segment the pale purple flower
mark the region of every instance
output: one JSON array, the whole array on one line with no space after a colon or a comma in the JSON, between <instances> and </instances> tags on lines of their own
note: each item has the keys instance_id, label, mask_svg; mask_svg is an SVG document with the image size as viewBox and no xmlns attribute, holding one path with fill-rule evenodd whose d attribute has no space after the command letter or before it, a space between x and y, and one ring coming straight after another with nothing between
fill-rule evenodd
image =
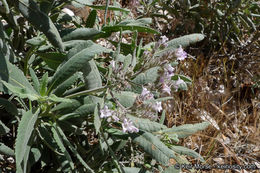
<instances>
[{"instance_id":1,"label":"pale purple flower","mask_svg":"<svg viewBox=\"0 0 260 173\"><path fill-rule=\"evenodd\" d=\"M132 121L125 118L123 124L122 123L123 132L128 132L132 133L137 132L135 133L139 132L139 129L134 126Z\"/></svg>"},{"instance_id":2,"label":"pale purple flower","mask_svg":"<svg viewBox=\"0 0 260 173\"><path fill-rule=\"evenodd\" d=\"M113 115L114 111L113 111L107 108L109 107L105 106L104 107L104 108L100 110L100 118L105 118L109 117Z\"/></svg>"},{"instance_id":3,"label":"pale purple flower","mask_svg":"<svg viewBox=\"0 0 260 173\"><path fill-rule=\"evenodd\" d=\"M167 84L163 83L162 86L162 91L167 93L170 94L171 94L171 89Z\"/></svg>"},{"instance_id":4,"label":"pale purple flower","mask_svg":"<svg viewBox=\"0 0 260 173\"><path fill-rule=\"evenodd\" d=\"M142 94L141 92L140 98L144 101L145 100L149 100L154 98L153 94L144 87L143 86Z\"/></svg>"},{"instance_id":5,"label":"pale purple flower","mask_svg":"<svg viewBox=\"0 0 260 173\"><path fill-rule=\"evenodd\" d=\"M74 12L67 8L63 8L61 11L67 14L72 17L73 16L75 15Z\"/></svg>"},{"instance_id":6,"label":"pale purple flower","mask_svg":"<svg viewBox=\"0 0 260 173\"><path fill-rule=\"evenodd\" d=\"M159 37L161 38L161 44L165 46L166 47L169 45L166 43L169 39L164 35L164 36Z\"/></svg>"},{"instance_id":7,"label":"pale purple flower","mask_svg":"<svg viewBox=\"0 0 260 173\"><path fill-rule=\"evenodd\" d=\"M170 78L170 77L174 76L174 70L175 70L169 63L164 69L165 73L164 74L166 78Z\"/></svg>"},{"instance_id":8,"label":"pale purple flower","mask_svg":"<svg viewBox=\"0 0 260 173\"><path fill-rule=\"evenodd\" d=\"M146 49L143 53L143 55L148 56L149 55L149 51L147 50Z\"/></svg>"},{"instance_id":9,"label":"pale purple flower","mask_svg":"<svg viewBox=\"0 0 260 173\"><path fill-rule=\"evenodd\" d=\"M177 57L177 60L181 60L181 61L187 58L187 53L183 50L181 46L175 51L175 57Z\"/></svg>"},{"instance_id":10,"label":"pale purple flower","mask_svg":"<svg viewBox=\"0 0 260 173\"><path fill-rule=\"evenodd\" d=\"M180 86L182 85L186 85L186 83L181 79L179 77L177 81L175 81L174 86L176 90L179 89Z\"/></svg>"},{"instance_id":11,"label":"pale purple flower","mask_svg":"<svg viewBox=\"0 0 260 173\"><path fill-rule=\"evenodd\" d=\"M113 121L114 122L118 122L120 120L117 115L113 114L112 113L112 117L110 117L106 120L109 122Z\"/></svg>"},{"instance_id":12,"label":"pale purple flower","mask_svg":"<svg viewBox=\"0 0 260 173\"><path fill-rule=\"evenodd\" d=\"M153 104L152 107L154 110L159 112L163 109L162 108L161 102L157 102Z\"/></svg>"}]
</instances>

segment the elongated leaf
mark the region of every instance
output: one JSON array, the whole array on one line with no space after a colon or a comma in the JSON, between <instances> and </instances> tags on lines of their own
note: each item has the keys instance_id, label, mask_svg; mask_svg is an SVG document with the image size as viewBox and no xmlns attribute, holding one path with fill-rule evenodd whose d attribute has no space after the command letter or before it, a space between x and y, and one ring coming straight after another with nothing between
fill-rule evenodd
<instances>
[{"instance_id":1,"label":"elongated leaf","mask_svg":"<svg viewBox=\"0 0 260 173\"><path fill-rule=\"evenodd\" d=\"M14 151L3 143L0 142L0 154L11 156L15 156Z\"/></svg>"},{"instance_id":2,"label":"elongated leaf","mask_svg":"<svg viewBox=\"0 0 260 173\"><path fill-rule=\"evenodd\" d=\"M37 111L38 112L33 113L30 111L27 112L23 111L21 120L18 126L16 142L15 143L15 150L16 166L19 167L20 167L21 164L25 155L27 145L34 129L34 126L38 117L39 112L39 108Z\"/></svg>"},{"instance_id":3,"label":"elongated leaf","mask_svg":"<svg viewBox=\"0 0 260 173\"><path fill-rule=\"evenodd\" d=\"M86 27L91 28L93 27L97 18L97 11L96 10L92 10L89 15L86 22Z\"/></svg>"},{"instance_id":4,"label":"elongated leaf","mask_svg":"<svg viewBox=\"0 0 260 173\"><path fill-rule=\"evenodd\" d=\"M18 115L18 111L17 108L13 103L6 99L2 98L0 98L0 105L4 106L6 110L6 111L15 116Z\"/></svg>"},{"instance_id":5,"label":"elongated leaf","mask_svg":"<svg viewBox=\"0 0 260 173\"><path fill-rule=\"evenodd\" d=\"M159 78L158 71L160 68L161 67L154 67L142 73L135 77L137 78L133 79L133 82L136 83L140 85L144 85L149 83L153 83L157 80L158 76Z\"/></svg>"},{"instance_id":6,"label":"elongated leaf","mask_svg":"<svg viewBox=\"0 0 260 173\"><path fill-rule=\"evenodd\" d=\"M47 93L46 94L47 90L48 76L48 72L46 72L43 76L41 80L40 79L40 83L39 90L40 88L39 92L40 90L40 95L43 96L45 96Z\"/></svg>"},{"instance_id":7,"label":"elongated leaf","mask_svg":"<svg viewBox=\"0 0 260 173\"><path fill-rule=\"evenodd\" d=\"M48 100L55 102L60 102L70 103L74 102L70 99L65 98L61 97L58 97L53 94L49 95L51 96L47 96L43 97L43 99Z\"/></svg>"},{"instance_id":8,"label":"elongated leaf","mask_svg":"<svg viewBox=\"0 0 260 173\"><path fill-rule=\"evenodd\" d=\"M52 81L51 80L51 85L54 89L55 88L65 80L69 77L73 75L76 71L80 70L85 66L88 61L92 59L95 54L108 50L103 47L99 45L94 43L91 41L87 41L86 43L82 43L87 46L89 46L72 56L69 60L58 69L54 75ZM81 46L83 45L78 45Z\"/></svg>"},{"instance_id":9,"label":"elongated leaf","mask_svg":"<svg viewBox=\"0 0 260 173\"><path fill-rule=\"evenodd\" d=\"M35 91L39 92L39 88L40 84L38 79L33 69L31 68L29 68L30 74L32 79L34 90L35 88Z\"/></svg>"},{"instance_id":10,"label":"elongated leaf","mask_svg":"<svg viewBox=\"0 0 260 173\"><path fill-rule=\"evenodd\" d=\"M48 39L53 45L53 46L58 47L62 52L64 49L64 47L61 38L57 29L49 17L39 9L38 5L32 0L19 0L18 7L23 16L38 29L44 33Z\"/></svg>"},{"instance_id":11,"label":"elongated leaf","mask_svg":"<svg viewBox=\"0 0 260 173\"><path fill-rule=\"evenodd\" d=\"M199 158L200 160L200 161L204 162L204 161L203 157L199 156L201 155L199 154L193 150L180 146L171 146L170 148L177 153L183 155L191 156L195 158Z\"/></svg>"},{"instance_id":12,"label":"elongated leaf","mask_svg":"<svg viewBox=\"0 0 260 173\"><path fill-rule=\"evenodd\" d=\"M113 93L115 98L125 107L127 108L132 107L135 101L137 96L139 95L133 92L123 91L120 92L115 92Z\"/></svg>"},{"instance_id":13,"label":"elongated leaf","mask_svg":"<svg viewBox=\"0 0 260 173\"><path fill-rule=\"evenodd\" d=\"M116 11L120 11L128 13L129 12L131 11L125 8L122 8L114 6L108 6L108 10ZM107 9L106 8L106 6L100 5L86 5L94 9L103 10Z\"/></svg>"},{"instance_id":14,"label":"elongated leaf","mask_svg":"<svg viewBox=\"0 0 260 173\"><path fill-rule=\"evenodd\" d=\"M57 131L62 138L63 140L73 153L78 159L83 166L88 170L88 172L94 173L94 172L87 164L82 158L75 148L73 146L69 141L66 136L62 130L59 126L56 126Z\"/></svg>"},{"instance_id":15,"label":"elongated leaf","mask_svg":"<svg viewBox=\"0 0 260 173\"><path fill-rule=\"evenodd\" d=\"M10 130L0 119L0 135L4 135L10 131Z\"/></svg>"},{"instance_id":16,"label":"elongated leaf","mask_svg":"<svg viewBox=\"0 0 260 173\"><path fill-rule=\"evenodd\" d=\"M56 70L59 65L65 60L66 55L62 53L56 52L50 52L46 53L37 53L46 63L48 66L49 67L52 69Z\"/></svg>"},{"instance_id":17,"label":"elongated leaf","mask_svg":"<svg viewBox=\"0 0 260 173\"><path fill-rule=\"evenodd\" d=\"M81 106L81 103L77 100L72 100L72 102L68 103L69 102L64 102L59 104L50 110L53 111L58 111L67 110L67 112L71 112L76 109L80 106Z\"/></svg>"},{"instance_id":18,"label":"elongated leaf","mask_svg":"<svg viewBox=\"0 0 260 173\"><path fill-rule=\"evenodd\" d=\"M155 34L159 34L161 33L149 27L144 26L132 25L115 25L113 26L107 26L103 27L102 31L109 32L107 33L122 31L120 30L124 31L128 30L132 31L145 32Z\"/></svg>"},{"instance_id":19,"label":"elongated leaf","mask_svg":"<svg viewBox=\"0 0 260 173\"><path fill-rule=\"evenodd\" d=\"M47 127L49 126L45 126L44 123L40 123L42 124L38 127L38 134L41 139L42 141L43 139L44 144L54 152L59 155L63 155L63 153L61 153L61 151L57 143L54 139L51 134L50 128Z\"/></svg>"},{"instance_id":20,"label":"elongated leaf","mask_svg":"<svg viewBox=\"0 0 260 173\"><path fill-rule=\"evenodd\" d=\"M43 39L42 36L37 36L39 37L34 37L28 40L26 40L26 43L34 46L40 46L45 43L44 37Z\"/></svg>"},{"instance_id":21,"label":"elongated leaf","mask_svg":"<svg viewBox=\"0 0 260 173\"><path fill-rule=\"evenodd\" d=\"M98 105L98 103L95 107L94 114L94 123L96 134L100 133L101 121L99 116Z\"/></svg>"},{"instance_id":22,"label":"elongated leaf","mask_svg":"<svg viewBox=\"0 0 260 173\"><path fill-rule=\"evenodd\" d=\"M64 42L65 50L68 50L72 48L76 47L81 44L84 43L88 42L85 40L72 40Z\"/></svg>"},{"instance_id":23,"label":"elongated leaf","mask_svg":"<svg viewBox=\"0 0 260 173\"><path fill-rule=\"evenodd\" d=\"M77 81L78 78L79 80L80 75L79 73L75 73L74 75L70 77L57 87L53 92L55 95L60 96L68 89Z\"/></svg>"},{"instance_id":24,"label":"elongated leaf","mask_svg":"<svg viewBox=\"0 0 260 173\"><path fill-rule=\"evenodd\" d=\"M33 101L36 100L37 100L41 97L37 94L35 94L35 92L26 88L23 88L17 87L5 82L6 81L2 81L3 84L8 88L10 92L21 98L27 98Z\"/></svg>"},{"instance_id":25,"label":"elongated leaf","mask_svg":"<svg viewBox=\"0 0 260 173\"><path fill-rule=\"evenodd\" d=\"M69 153L68 152L65 147L62 141L62 137L60 135L55 126L52 126L51 130L53 134L53 137L59 148L62 154L63 152L64 156L60 156L60 160L62 163L61 165L63 170L68 170L70 168L71 170L69 171L74 170L74 165Z\"/></svg>"},{"instance_id":26,"label":"elongated leaf","mask_svg":"<svg viewBox=\"0 0 260 173\"><path fill-rule=\"evenodd\" d=\"M168 128L166 126L156 122L152 121L148 119L139 118L129 115L126 116L130 119L131 119L135 126L139 129L143 131L152 132L150 133L155 132Z\"/></svg>"},{"instance_id":27,"label":"elongated leaf","mask_svg":"<svg viewBox=\"0 0 260 173\"><path fill-rule=\"evenodd\" d=\"M10 62L3 57L5 56L1 56L1 52L0 54L0 91L4 91L5 93L9 93L7 89L3 86L3 82L1 81L4 81L11 85L22 88L26 88L28 91L32 91L35 95L36 93L34 89L23 74L23 72L14 65L10 63L8 63Z\"/></svg>"},{"instance_id":28,"label":"elongated leaf","mask_svg":"<svg viewBox=\"0 0 260 173\"><path fill-rule=\"evenodd\" d=\"M145 152L149 154L157 161L162 164L166 166L171 166L175 161L176 157L173 151L169 149L166 145L161 142L159 138L148 132L142 132L142 131L138 133L140 134L132 134L133 142L134 142L141 147L142 147Z\"/></svg>"},{"instance_id":29,"label":"elongated leaf","mask_svg":"<svg viewBox=\"0 0 260 173\"><path fill-rule=\"evenodd\" d=\"M81 39L82 40L89 40L93 38L95 36L101 33L101 31L99 31L93 28L78 28L76 29L68 29L61 32L63 42L64 41L77 40Z\"/></svg>"},{"instance_id":30,"label":"elongated leaf","mask_svg":"<svg viewBox=\"0 0 260 173\"><path fill-rule=\"evenodd\" d=\"M191 35L187 35L177 38L173 39L166 43L168 44L167 48L179 48L179 46L185 47L190 45L191 44L198 42L204 39L206 37L202 34L189 34Z\"/></svg>"},{"instance_id":31,"label":"elongated leaf","mask_svg":"<svg viewBox=\"0 0 260 173\"><path fill-rule=\"evenodd\" d=\"M97 88L102 86L102 80L98 69L96 65L94 60L93 59L91 60L87 63L86 62L86 66L82 67L84 68L82 69L85 82L85 86L87 90L92 89Z\"/></svg>"},{"instance_id":32,"label":"elongated leaf","mask_svg":"<svg viewBox=\"0 0 260 173\"><path fill-rule=\"evenodd\" d=\"M174 135L176 135L177 134L179 138L183 138L191 135L197 132L197 131L204 130L209 124L209 122L202 122L204 123L191 124L187 124L176 127L175 126L171 128L163 130L161 131L164 133L168 134L169 136Z\"/></svg>"}]
</instances>

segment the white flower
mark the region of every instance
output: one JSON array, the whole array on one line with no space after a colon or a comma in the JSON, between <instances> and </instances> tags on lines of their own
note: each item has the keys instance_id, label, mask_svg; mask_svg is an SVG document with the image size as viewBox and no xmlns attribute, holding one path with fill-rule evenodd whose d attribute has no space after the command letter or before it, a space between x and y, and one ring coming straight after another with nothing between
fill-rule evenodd
<instances>
[{"instance_id":1,"label":"white flower","mask_svg":"<svg viewBox=\"0 0 260 173\"><path fill-rule=\"evenodd\" d=\"M177 60L183 60L187 58L187 53L183 50L181 46L175 51L175 55L177 58Z\"/></svg>"},{"instance_id":2,"label":"white flower","mask_svg":"<svg viewBox=\"0 0 260 173\"><path fill-rule=\"evenodd\" d=\"M125 118L123 124L122 123L123 132L128 132L132 133L137 132L135 133L139 132L139 129L134 126L132 121Z\"/></svg>"},{"instance_id":3,"label":"white flower","mask_svg":"<svg viewBox=\"0 0 260 173\"><path fill-rule=\"evenodd\" d=\"M67 14L72 17L73 15L74 17L74 12L67 8L63 8L61 11Z\"/></svg>"},{"instance_id":4,"label":"white flower","mask_svg":"<svg viewBox=\"0 0 260 173\"><path fill-rule=\"evenodd\" d=\"M113 111L107 108L109 107L105 106L104 107L104 108L100 110L100 118L105 118L109 117L113 115L114 111Z\"/></svg>"},{"instance_id":5,"label":"white flower","mask_svg":"<svg viewBox=\"0 0 260 173\"><path fill-rule=\"evenodd\" d=\"M171 89L167 84L163 83L162 86L162 91L167 93L170 94L171 94Z\"/></svg>"},{"instance_id":6,"label":"white flower","mask_svg":"<svg viewBox=\"0 0 260 173\"><path fill-rule=\"evenodd\" d=\"M161 102L157 102L151 106L153 107L152 108L156 111L160 112L162 109L162 107Z\"/></svg>"},{"instance_id":7,"label":"white flower","mask_svg":"<svg viewBox=\"0 0 260 173\"><path fill-rule=\"evenodd\" d=\"M142 92L140 96L140 97L144 102L144 100L148 100L153 99L154 95L153 97L153 94L144 87L143 88Z\"/></svg>"},{"instance_id":8,"label":"white flower","mask_svg":"<svg viewBox=\"0 0 260 173\"><path fill-rule=\"evenodd\" d=\"M164 35L164 36L159 37L161 38L161 44L162 44L166 47L169 45L166 43L169 39Z\"/></svg>"}]
</instances>

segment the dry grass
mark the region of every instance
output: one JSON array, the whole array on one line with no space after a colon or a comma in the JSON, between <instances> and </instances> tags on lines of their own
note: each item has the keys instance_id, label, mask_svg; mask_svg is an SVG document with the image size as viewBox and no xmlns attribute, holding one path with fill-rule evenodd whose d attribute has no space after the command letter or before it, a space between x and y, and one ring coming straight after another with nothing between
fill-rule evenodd
<instances>
[{"instance_id":1,"label":"dry grass","mask_svg":"<svg viewBox=\"0 0 260 173\"><path fill-rule=\"evenodd\" d=\"M206 130L183 140L181 144L200 153L205 159L207 164L211 165L218 164L230 164L247 165L254 164L260 167L260 96L259 87L254 89L254 95L251 90L253 85L244 85L245 82L252 83L252 76L259 76L259 56L252 57L246 61L237 60L226 60L229 58L208 58L203 56L203 53L199 53L196 60L188 60L181 65L181 71L193 78L193 84L188 91L179 93L175 98L174 107L167 117L167 126L197 123L207 119L211 124ZM243 68L239 67L229 68L233 63L239 63ZM259 170L242 170L245 172L259 172ZM210 172L224 172L224 170L216 169ZM193 164L198 162L190 158ZM233 172L227 169L226 172ZM246 80L241 80L241 78Z\"/></svg>"}]
</instances>

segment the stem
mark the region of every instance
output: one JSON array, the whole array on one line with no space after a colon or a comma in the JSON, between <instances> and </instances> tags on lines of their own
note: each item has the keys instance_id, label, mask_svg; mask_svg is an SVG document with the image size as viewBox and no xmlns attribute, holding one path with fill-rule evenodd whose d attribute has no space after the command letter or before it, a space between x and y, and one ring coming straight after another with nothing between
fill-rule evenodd
<instances>
[{"instance_id":1,"label":"stem","mask_svg":"<svg viewBox=\"0 0 260 173\"><path fill-rule=\"evenodd\" d=\"M106 26L106 21L108 8L109 4L109 0L106 0L106 5L104 17L104 26Z\"/></svg>"}]
</instances>

